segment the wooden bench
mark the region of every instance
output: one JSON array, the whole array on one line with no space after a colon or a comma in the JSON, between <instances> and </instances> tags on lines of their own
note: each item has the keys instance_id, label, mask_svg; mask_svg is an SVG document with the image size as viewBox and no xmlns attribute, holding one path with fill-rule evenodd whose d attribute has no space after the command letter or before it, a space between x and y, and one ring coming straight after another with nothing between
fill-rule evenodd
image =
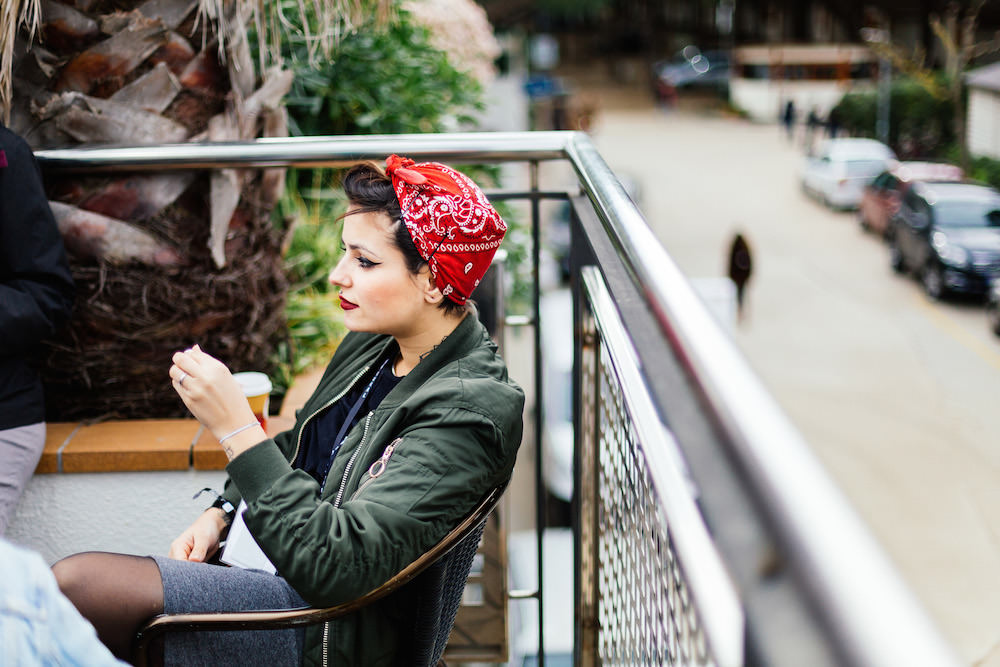
<instances>
[{"instance_id":1,"label":"wooden bench","mask_svg":"<svg viewBox=\"0 0 1000 667\"><path fill-rule=\"evenodd\" d=\"M151 419L147 420L113 420L92 424L81 422L57 422L47 424L46 444L35 474L160 471L181 470L222 470L227 462L226 456L214 438L195 419ZM267 433L272 436L293 426L295 410L300 409L318 383L322 373L322 368L296 378L284 399L281 412L268 418Z\"/></svg>"}]
</instances>

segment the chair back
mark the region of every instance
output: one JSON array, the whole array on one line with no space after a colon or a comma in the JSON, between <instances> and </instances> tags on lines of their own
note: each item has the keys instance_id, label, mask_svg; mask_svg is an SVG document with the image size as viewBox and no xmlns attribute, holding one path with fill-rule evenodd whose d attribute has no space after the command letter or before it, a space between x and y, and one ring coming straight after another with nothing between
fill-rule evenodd
<instances>
[{"instance_id":1,"label":"chair back","mask_svg":"<svg viewBox=\"0 0 1000 667\"><path fill-rule=\"evenodd\" d=\"M438 664L444 652L459 609L474 558L479 546L486 522L485 517L478 525L473 527L452 550L421 573L408 587L415 587L416 608L410 643L411 651L411 663L416 667L432 667Z\"/></svg>"}]
</instances>

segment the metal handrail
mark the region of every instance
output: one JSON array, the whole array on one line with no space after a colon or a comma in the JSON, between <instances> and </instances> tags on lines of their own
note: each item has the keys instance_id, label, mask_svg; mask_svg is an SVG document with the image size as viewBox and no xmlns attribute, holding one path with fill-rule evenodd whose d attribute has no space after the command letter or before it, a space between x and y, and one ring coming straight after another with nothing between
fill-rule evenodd
<instances>
[{"instance_id":1,"label":"metal handrail","mask_svg":"<svg viewBox=\"0 0 1000 667\"><path fill-rule=\"evenodd\" d=\"M724 433L727 445L785 550L784 558L804 582L836 645L855 664L884 665L917 664L957 664L957 660L878 545L850 507L798 433L750 369L732 341L720 330L588 137L578 132L517 132L269 139L232 143L62 149L38 151L37 158L48 170L95 171L239 167L342 166L362 159L381 159L394 152L418 159L436 159L457 162L499 162L565 159L572 165L586 194L661 330L686 365L691 380Z\"/></svg>"},{"instance_id":2,"label":"metal handrail","mask_svg":"<svg viewBox=\"0 0 1000 667\"><path fill-rule=\"evenodd\" d=\"M648 465L651 479L669 519L669 531L694 598L699 602L698 614L716 663L721 666L740 666L744 660L744 619L738 596L691 493L682 455L675 440L658 415L649 393L644 390L639 360L597 267L583 267L582 277L597 327L612 359L625 404L636 430L636 441Z\"/></svg>"},{"instance_id":3,"label":"metal handrail","mask_svg":"<svg viewBox=\"0 0 1000 667\"><path fill-rule=\"evenodd\" d=\"M140 170L344 166L363 160L383 159L394 152L418 160L436 160L452 162L491 162L566 159L567 143L577 140L577 134L568 132L512 132L508 133L474 133L272 138L243 142L215 142L137 146L100 146L41 150L34 154L47 170L82 171L133 171Z\"/></svg>"}]
</instances>

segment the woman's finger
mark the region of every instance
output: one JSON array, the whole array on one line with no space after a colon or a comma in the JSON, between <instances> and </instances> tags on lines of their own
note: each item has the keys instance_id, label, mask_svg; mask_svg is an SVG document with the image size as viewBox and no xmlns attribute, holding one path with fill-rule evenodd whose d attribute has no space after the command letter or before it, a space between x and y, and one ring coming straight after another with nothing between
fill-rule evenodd
<instances>
[{"instance_id":1,"label":"woman's finger","mask_svg":"<svg viewBox=\"0 0 1000 667\"><path fill-rule=\"evenodd\" d=\"M170 361L182 370L192 375L198 375L198 372L201 365L198 360L189 354L189 351L185 351L181 352L175 352Z\"/></svg>"},{"instance_id":2,"label":"woman's finger","mask_svg":"<svg viewBox=\"0 0 1000 667\"><path fill-rule=\"evenodd\" d=\"M176 387L185 387L184 383L189 380L192 376L175 364L171 366L168 373L172 381Z\"/></svg>"}]
</instances>

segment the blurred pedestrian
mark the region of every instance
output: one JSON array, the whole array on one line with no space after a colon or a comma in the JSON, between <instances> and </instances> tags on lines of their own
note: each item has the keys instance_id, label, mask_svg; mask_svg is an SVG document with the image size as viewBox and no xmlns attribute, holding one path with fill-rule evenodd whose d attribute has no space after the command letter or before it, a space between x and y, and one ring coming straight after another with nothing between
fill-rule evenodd
<instances>
[{"instance_id":1,"label":"blurred pedestrian","mask_svg":"<svg viewBox=\"0 0 1000 667\"><path fill-rule=\"evenodd\" d=\"M784 125L788 139L791 141L793 138L796 115L795 106L793 100L789 99L785 105L782 117L782 121Z\"/></svg>"},{"instance_id":2,"label":"blurred pedestrian","mask_svg":"<svg viewBox=\"0 0 1000 667\"><path fill-rule=\"evenodd\" d=\"M744 312L745 290L752 274L752 258L749 245L741 233L736 233L730 245L728 268L728 276L736 286L737 308L737 319L742 321Z\"/></svg>"},{"instance_id":3,"label":"blurred pedestrian","mask_svg":"<svg viewBox=\"0 0 1000 667\"><path fill-rule=\"evenodd\" d=\"M809 112L806 122L806 131L804 144L806 152L810 156L813 152L816 133L819 128L823 124L817 112L816 107L812 107Z\"/></svg>"},{"instance_id":4,"label":"blurred pedestrian","mask_svg":"<svg viewBox=\"0 0 1000 667\"><path fill-rule=\"evenodd\" d=\"M830 138L835 138L838 136L840 127L840 121L838 109L835 105L828 114L827 121L827 133Z\"/></svg>"},{"instance_id":5,"label":"blurred pedestrian","mask_svg":"<svg viewBox=\"0 0 1000 667\"><path fill-rule=\"evenodd\" d=\"M39 375L29 360L39 341L53 334L69 318L74 296L74 288L61 237L44 191L39 168L27 143L0 123L0 536L4 533L26 485L38 463L45 441L43 386Z\"/></svg>"}]
</instances>

